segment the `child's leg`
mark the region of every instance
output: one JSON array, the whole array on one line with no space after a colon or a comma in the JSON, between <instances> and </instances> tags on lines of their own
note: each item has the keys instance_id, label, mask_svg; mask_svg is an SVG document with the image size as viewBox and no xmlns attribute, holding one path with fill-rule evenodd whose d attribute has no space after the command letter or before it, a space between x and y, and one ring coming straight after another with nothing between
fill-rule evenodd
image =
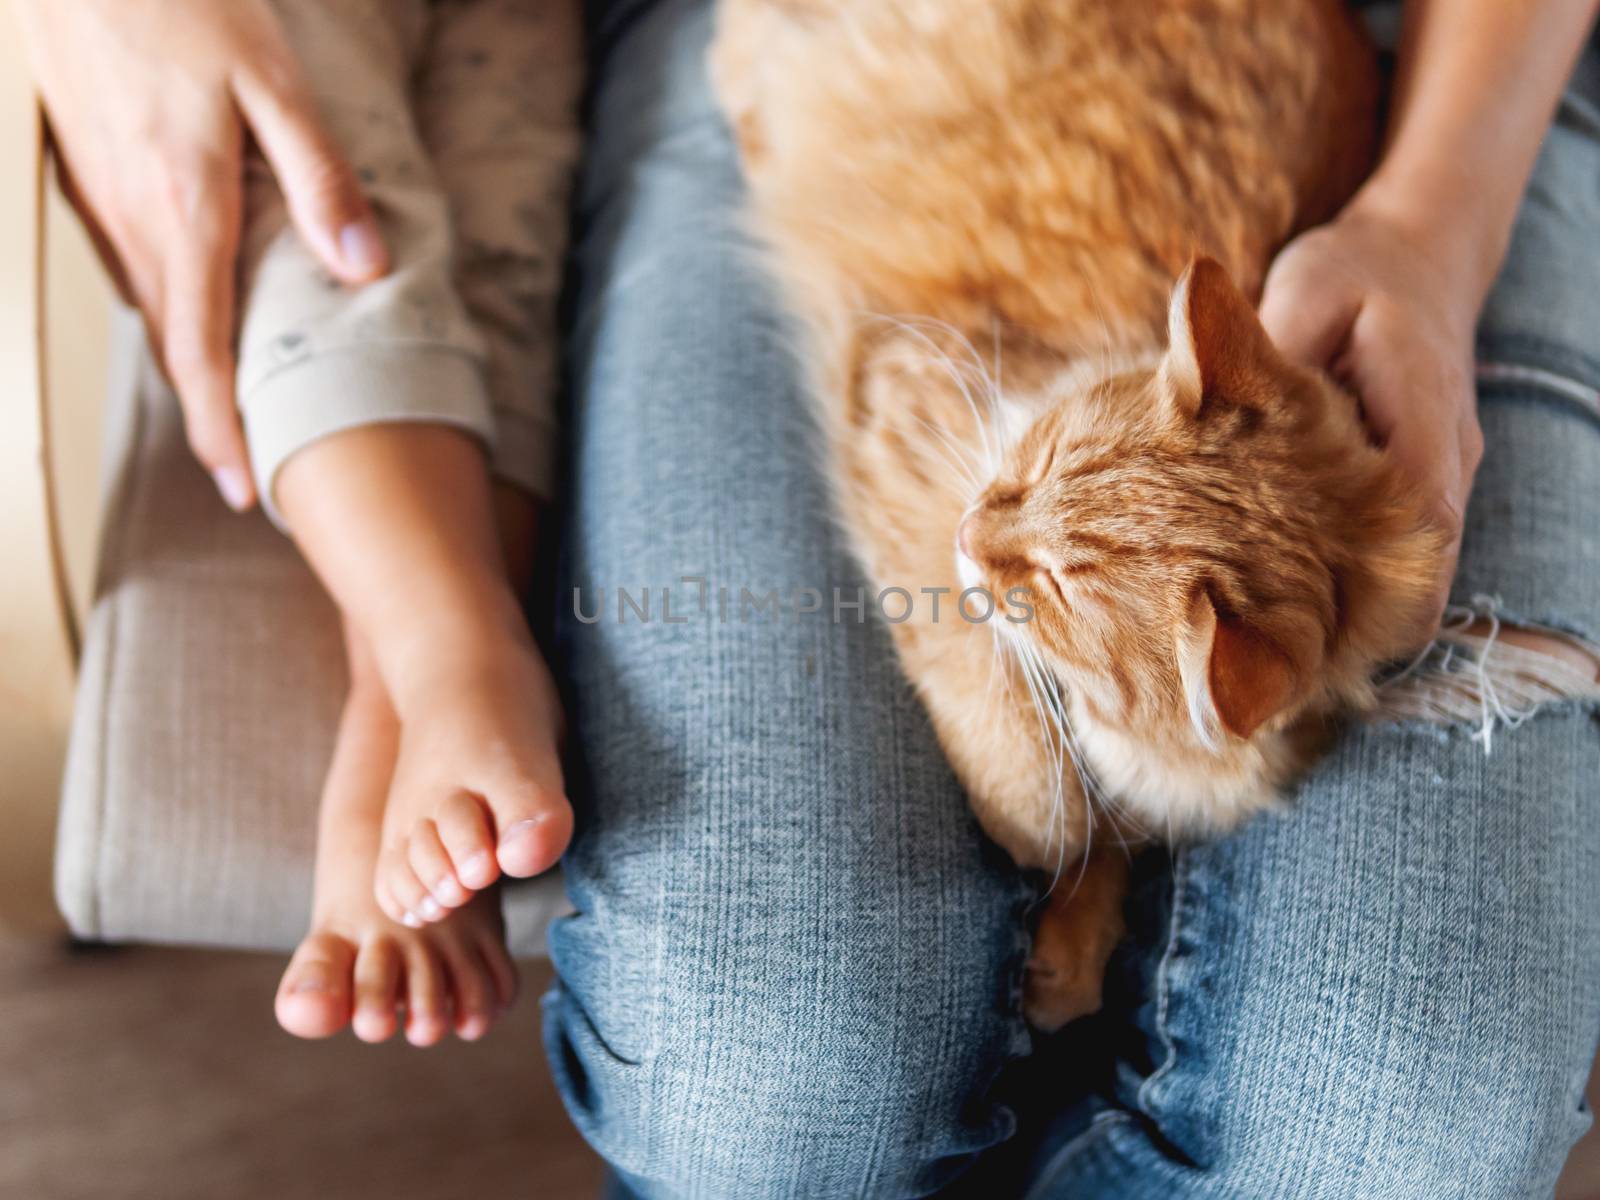
<instances>
[{"instance_id":1,"label":"child's leg","mask_svg":"<svg viewBox=\"0 0 1600 1200\"><path fill-rule=\"evenodd\" d=\"M485 381L496 432L489 463L507 504L519 493L549 495L554 476L554 402L557 331L555 308L566 233L583 59L578 0L453 0L434 5L413 83L416 126L452 215L454 289L487 349ZM555 758L556 700L543 666L525 653L457 646L449 654L465 668L428 687L431 735L406 716L405 758L386 818L386 851L378 872L379 897L401 910L420 906L423 918L457 903L498 869L522 876L551 865L571 830ZM476 670L472 663L486 653L504 656L493 671ZM485 493L476 482L470 492L480 530ZM413 753L430 755L431 773L407 769ZM446 736L456 739L450 752L420 749ZM490 762L490 736L506 738L494 762ZM464 774L471 754L483 779ZM472 737L447 733L470 722ZM517 647L528 644L517 619Z\"/></svg>"},{"instance_id":2,"label":"child's leg","mask_svg":"<svg viewBox=\"0 0 1600 1200\"><path fill-rule=\"evenodd\" d=\"M417 124L413 87L433 38L435 6L423 0L273 0L327 123L358 170L382 225L393 269L362 289L342 289L325 278L294 236L270 173L252 167L242 242L242 313L239 392L260 493L272 515L287 525L352 625L372 648L365 683L353 690L327 791L318 872L318 925L292 966L281 1012L286 1025L306 1033L328 1032L348 1019L351 985L369 958L343 930L381 919L372 899L386 784L394 795L389 815L398 828L381 896L392 917L419 926L466 902L501 873L532 874L555 861L571 829L555 752L560 716L547 673L532 648L499 556L482 445L495 435L484 337L456 291L457 237L448 196ZM485 923L468 908L462 929L432 935L445 942ZM291 990L314 977L337 982L343 991ZM413 962L415 981L441 977L425 956ZM399 945L388 925L379 945Z\"/></svg>"},{"instance_id":3,"label":"child's leg","mask_svg":"<svg viewBox=\"0 0 1600 1200\"><path fill-rule=\"evenodd\" d=\"M279 473L276 497L304 553L348 618L370 642L376 667L401 722L399 757L385 818L387 857L378 897L393 917L434 920L504 873L526 877L554 865L570 835L571 815L563 790L559 759L560 711L555 689L525 626L497 541L494 505L482 452L473 440L449 428L393 423L357 429L327 438L298 452Z\"/></svg>"},{"instance_id":4,"label":"child's leg","mask_svg":"<svg viewBox=\"0 0 1600 1200\"><path fill-rule=\"evenodd\" d=\"M573 172L579 146L579 106L584 65L581 0L453 0L435 5L413 86L417 129L449 203L455 246L452 269L455 291L483 339L487 355L487 385L495 426L491 473L531 493L550 496L555 474L555 401L559 337L556 310L569 223Z\"/></svg>"},{"instance_id":5,"label":"child's leg","mask_svg":"<svg viewBox=\"0 0 1600 1200\"><path fill-rule=\"evenodd\" d=\"M486 894L445 922L412 930L393 923L377 906L369 886L378 851L382 814L399 744L399 725L370 656L354 632L350 630L352 689L345 706L334 757L325 786L320 815L312 926L284 973L276 1005L279 1023L301 1037L326 1037L351 1024L362 1040L381 1041L395 1033L403 1007L406 1038L419 1046L437 1042L451 1026L467 1040L478 1038L515 996L515 973L505 948L497 896Z\"/></svg>"},{"instance_id":6,"label":"child's leg","mask_svg":"<svg viewBox=\"0 0 1600 1200\"><path fill-rule=\"evenodd\" d=\"M557 86L536 69L550 48L529 40L555 28L531 13L547 5L424 4L421 0L275 0L325 117L368 186L394 265L386 277L354 292L327 285L290 231L268 175L253 172L243 247L245 295L239 388L260 494L288 527L346 615L367 639L403 727L387 825L392 834L377 894L396 918L432 920L505 872L525 876L549 867L564 847L571 827L556 754L560 716L551 682L526 632L498 552L483 445L499 438L496 472L536 491L548 486L550 304L559 244L531 246L548 257L534 268L527 256L531 205L562 205L575 125L558 121L555 139L525 146L525 131L551 122L476 70L482 60L523 89ZM498 106L479 120L454 120L454 103L470 106L486 95ZM543 366L529 362L524 347L546 347ZM493 161L492 179L471 166ZM456 35L475 30L471 47Z\"/></svg>"}]
</instances>

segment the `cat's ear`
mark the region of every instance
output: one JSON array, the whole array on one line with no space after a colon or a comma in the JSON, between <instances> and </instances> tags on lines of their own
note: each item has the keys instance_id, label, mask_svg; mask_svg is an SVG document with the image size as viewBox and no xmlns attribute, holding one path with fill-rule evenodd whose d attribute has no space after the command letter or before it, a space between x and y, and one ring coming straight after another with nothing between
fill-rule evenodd
<instances>
[{"instance_id":1,"label":"cat's ear","mask_svg":"<svg viewBox=\"0 0 1600 1200\"><path fill-rule=\"evenodd\" d=\"M1202 255L1193 259L1175 286L1168 314L1169 347L1161 368L1163 385L1176 410L1191 417L1199 415L1208 403L1219 401L1238 405L1263 406L1273 394L1283 364L1252 307L1218 261Z\"/></svg>"},{"instance_id":2,"label":"cat's ear","mask_svg":"<svg viewBox=\"0 0 1600 1200\"><path fill-rule=\"evenodd\" d=\"M1202 742L1212 749L1220 749L1227 737L1248 738L1268 720L1286 708L1299 689L1299 673L1293 659L1269 639L1236 617L1219 614L1206 589L1196 590L1178 646L1179 670L1192 722Z\"/></svg>"}]
</instances>

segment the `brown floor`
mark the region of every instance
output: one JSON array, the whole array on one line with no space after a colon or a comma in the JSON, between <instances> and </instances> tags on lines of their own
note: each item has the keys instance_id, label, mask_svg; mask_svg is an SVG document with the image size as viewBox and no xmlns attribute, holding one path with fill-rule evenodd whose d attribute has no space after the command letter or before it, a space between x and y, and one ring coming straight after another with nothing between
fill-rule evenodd
<instances>
[{"instance_id":1,"label":"brown floor","mask_svg":"<svg viewBox=\"0 0 1600 1200\"><path fill-rule=\"evenodd\" d=\"M600 1166L564 1116L543 1063L534 1025L544 970L524 968L522 996L509 1018L482 1042L419 1051L400 1043L373 1048L347 1037L316 1044L297 1042L275 1028L270 1007L280 962L267 956L158 949L100 950L70 954L0 944L0 1197L36 1200L381 1200L590 1200L599 1193Z\"/></svg>"},{"instance_id":2,"label":"brown floor","mask_svg":"<svg viewBox=\"0 0 1600 1200\"><path fill-rule=\"evenodd\" d=\"M559 1107L536 1040L536 999L547 979L544 967L525 967L523 996L507 1021L483 1042L420 1052L400 1043L372 1049L345 1038L317 1044L297 1043L274 1026L269 1004L281 964L270 956L142 948L78 952L0 941L0 1197L36 1200L451 1200L467 1196L499 1200L590 1200L598 1194L600 1168ZM1577 1147L1557 1200L1600 1200L1600 1137L1592 1134Z\"/></svg>"}]
</instances>

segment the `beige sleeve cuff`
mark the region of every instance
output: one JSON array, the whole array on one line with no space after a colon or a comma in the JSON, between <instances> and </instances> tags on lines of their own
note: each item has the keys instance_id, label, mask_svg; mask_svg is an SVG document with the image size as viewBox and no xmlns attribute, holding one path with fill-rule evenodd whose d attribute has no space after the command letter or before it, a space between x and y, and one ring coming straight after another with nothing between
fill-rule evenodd
<instances>
[{"instance_id":1,"label":"beige sleeve cuff","mask_svg":"<svg viewBox=\"0 0 1600 1200\"><path fill-rule=\"evenodd\" d=\"M426 422L458 427L479 439L487 449L497 445L495 423L480 363L473 355L446 347L377 343L370 345L326 350L275 371L239 397L255 481L266 513L281 530L287 528L276 505L273 491L278 470L295 452L320 439L355 427L392 422Z\"/></svg>"},{"instance_id":2,"label":"beige sleeve cuff","mask_svg":"<svg viewBox=\"0 0 1600 1200\"><path fill-rule=\"evenodd\" d=\"M492 444L490 466L495 480L509 484L539 499L553 500L556 486L558 435L551 404L535 413L525 409L497 403L493 409L495 436Z\"/></svg>"}]
</instances>

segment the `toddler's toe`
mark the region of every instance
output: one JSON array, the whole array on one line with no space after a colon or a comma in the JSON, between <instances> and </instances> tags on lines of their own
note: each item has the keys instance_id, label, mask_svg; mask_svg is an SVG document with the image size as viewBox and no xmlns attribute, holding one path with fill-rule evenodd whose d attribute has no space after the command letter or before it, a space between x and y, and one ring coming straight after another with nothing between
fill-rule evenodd
<instances>
[{"instance_id":1,"label":"toddler's toe","mask_svg":"<svg viewBox=\"0 0 1600 1200\"><path fill-rule=\"evenodd\" d=\"M499 866L496 860L492 820L482 801L466 792L457 792L441 804L436 815L436 825L439 839L454 869L456 879L467 889L481 890L492 884L499 874Z\"/></svg>"},{"instance_id":2,"label":"toddler's toe","mask_svg":"<svg viewBox=\"0 0 1600 1200\"><path fill-rule=\"evenodd\" d=\"M572 811L561 792L518 780L489 796L499 834L496 849L496 857L500 870L513 877L524 878L539 874L555 865L566 848L572 834Z\"/></svg>"},{"instance_id":3,"label":"toddler's toe","mask_svg":"<svg viewBox=\"0 0 1600 1200\"><path fill-rule=\"evenodd\" d=\"M375 887L380 904L391 917L410 928L418 928L445 915L445 910L421 881L411 863L409 837L386 850L380 859Z\"/></svg>"},{"instance_id":4,"label":"toddler's toe","mask_svg":"<svg viewBox=\"0 0 1600 1200\"><path fill-rule=\"evenodd\" d=\"M517 973L503 937L486 934L478 939L476 949L488 972L493 988L493 997L496 1014L502 1013L511 1007L516 998L518 987Z\"/></svg>"},{"instance_id":5,"label":"toddler's toe","mask_svg":"<svg viewBox=\"0 0 1600 1200\"><path fill-rule=\"evenodd\" d=\"M470 899L471 893L458 882L453 866L440 837L439 829L432 819L423 819L413 830L408 840L408 861L415 876L442 909L449 910L459 907Z\"/></svg>"},{"instance_id":6,"label":"toddler's toe","mask_svg":"<svg viewBox=\"0 0 1600 1200\"><path fill-rule=\"evenodd\" d=\"M449 1027L449 1011L450 999L444 967L433 950L419 943L411 949L406 958L407 1017L405 1031L406 1040L416 1047L433 1046L444 1037Z\"/></svg>"},{"instance_id":7,"label":"toddler's toe","mask_svg":"<svg viewBox=\"0 0 1600 1200\"><path fill-rule=\"evenodd\" d=\"M357 954L354 974L355 1004L352 1026L357 1037L366 1042L381 1042L392 1036L397 1027L396 1009L398 1002L402 963L398 947L387 936L367 939Z\"/></svg>"},{"instance_id":8,"label":"toddler's toe","mask_svg":"<svg viewBox=\"0 0 1600 1200\"><path fill-rule=\"evenodd\" d=\"M455 1032L462 1040L476 1041L489 1031L495 1015L494 985L486 966L470 947L459 947L446 955L453 1003L452 1008Z\"/></svg>"},{"instance_id":9,"label":"toddler's toe","mask_svg":"<svg viewBox=\"0 0 1600 1200\"><path fill-rule=\"evenodd\" d=\"M284 975L276 997L275 1010L279 1024L288 1032L301 1038L325 1038L341 1030L351 1019L352 970L355 959L355 949L348 941L332 933L318 932L308 936L297 949Z\"/></svg>"}]
</instances>

